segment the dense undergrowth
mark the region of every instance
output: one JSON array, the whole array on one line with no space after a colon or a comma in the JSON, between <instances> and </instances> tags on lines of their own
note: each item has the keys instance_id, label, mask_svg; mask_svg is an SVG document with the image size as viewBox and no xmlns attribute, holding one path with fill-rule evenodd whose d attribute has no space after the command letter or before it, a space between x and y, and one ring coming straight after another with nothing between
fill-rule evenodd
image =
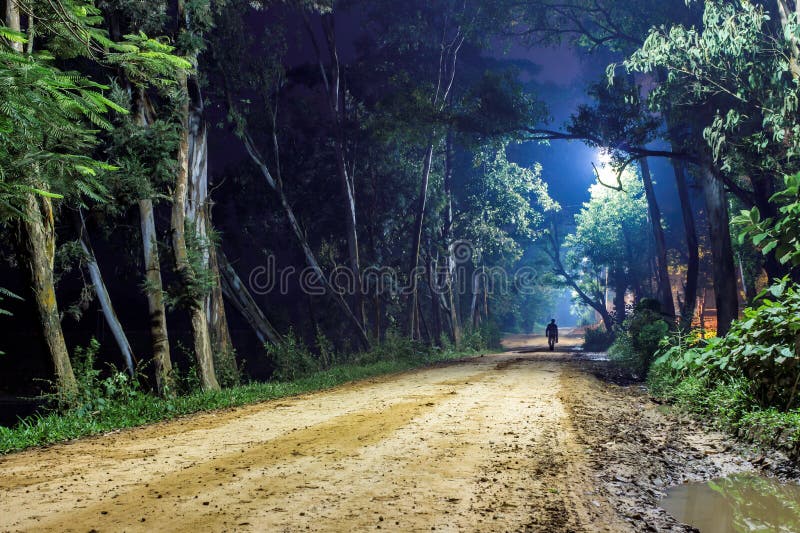
<instances>
[{"instance_id":1,"label":"dense undergrowth","mask_svg":"<svg viewBox=\"0 0 800 533\"><path fill-rule=\"evenodd\" d=\"M337 354L323 336L318 336L315 351L308 348L292 334L287 335L281 344L268 347L267 352L275 366L273 381L255 382L214 391L199 390L199 380L192 370L176 377L176 390L172 395L162 398L142 389L138 380L116 370L105 377L94 363L99 346L94 340L87 348L78 350L74 358L80 393L74 408L67 410L55 408L50 412L23 419L13 428L0 426L0 454L130 427L139 426L195 413L233 407L330 388L349 382L411 369L434 363L477 354L495 346L493 340L496 336L488 329L467 333L457 349L444 338L439 346L434 347L393 334L388 334L385 341L369 352L345 356Z\"/></svg>"},{"instance_id":2,"label":"dense undergrowth","mask_svg":"<svg viewBox=\"0 0 800 533\"><path fill-rule=\"evenodd\" d=\"M762 446L781 449L794 459L800 459L800 360L797 343L800 332L800 286L784 279L768 289L757 298L758 306L745 309L741 319L734 322L726 337L705 339L700 331L667 333L668 325L653 306L641 306L617 333L616 340L609 350L610 358L640 377L646 377L651 394L683 411L701 417L712 425Z\"/></svg>"}]
</instances>

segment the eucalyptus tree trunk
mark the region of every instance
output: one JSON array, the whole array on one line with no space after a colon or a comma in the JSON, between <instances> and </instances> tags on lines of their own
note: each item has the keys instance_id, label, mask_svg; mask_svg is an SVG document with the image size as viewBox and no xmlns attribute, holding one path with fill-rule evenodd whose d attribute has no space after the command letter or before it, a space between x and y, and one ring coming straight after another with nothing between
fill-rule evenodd
<instances>
[{"instance_id":1,"label":"eucalyptus tree trunk","mask_svg":"<svg viewBox=\"0 0 800 533\"><path fill-rule=\"evenodd\" d=\"M334 130L334 148L337 172L344 199L345 215L345 223L348 246L349 267L355 282L356 291L351 295L352 309L362 326L366 327L363 296L356 211L354 178L347 165L347 144L345 131L346 105L342 88L340 62L338 52L333 13L322 16L324 34L327 42L330 59L330 80L328 77L321 58L321 54L312 30L310 31L317 53L319 65L325 88Z\"/></svg>"},{"instance_id":2,"label":"eucalyptus tree trunk","mask_svg":"<svg viewBox=\"0 0 800 533\"><path fill-rule=\"evenodd\" d=\"M251 327L262 344L270 343L277 344L282 340L280 336L261 310L227 258L221 250L217 252L216 257L219 263L221 287L222 292L228 300L245 319Z\"/></svg>"},{"instance_id":3,"label":"eucalyptus tree trunk","mask_svg":"<svg viewBox=\"0 0 800 533\"><path fill-rule=\"evenodd\" d=\"M706 164L701 169L701 175L706 211L709 227L713 268L713 278L716 304L717 308L717 335L724 336L727 332L731 324L738 316L738 296L737 277L734 263L732 243L730 233L730 222L726 195L723 183L715 174L710 164Z\"/></svg>"},{"instance_id":4,"label":"eucalyptus tree trunk","mask_svg":"<svg viewBox=\"0 0 800 533\"><path fill-rule=\"evenodd\" d=\"M189 173L187 183L186 212L186 221L193 230L195 238L201 247L202 267L210 272L212 284L202 300L203 311L207 319L212 349L212 353L217 354L219 361L223 361L233 370L232 375L237 375L237 366L230 336L221 286L220 275L216 246L211 235L213 229L211 213L211 201L208 191L208 133L203 111L202 96L198 95L190 108L189 131Z\"/></svg>"},{"instance_id":5,"label":"eucalyptus tree trunk","mask_svg":"<svg viewBox=\"0 0 800 533\"><path fill-rule=\"evenodd\" d=\"M83 213L79 210L78 217L79 242L87 261L87 268L104 317L122 355L127 369L132 378L135 374L134 357L130 344L120 321L115 311L108 291L95 256L84 220Z\"/></svg>"},{"instance_id":6,"label":"eucalyptus tree trunk","mask_svg":"<svg viewBox=\"0 0 800 533\"><path fill-rule=\"evenodd\" d=\"M424 220L424 213L426 208L428 187L430 176L434 146L432 141L427 147L424 158L421 184L416 207L416 215L412 237L411 259L408 273L412 292L411 296L410 331L410 337L415 338L419 336L415 333L418 329L416 308L418 300L418 284L417 269L419 265L419 258Z\"/></svg>"},{"instance_id":7,"label":"eucalyptus tree trunk","mask_svg":"<svg viewBox=\"0 0 800 533\"><path fill-rule=\"evenodd\" d=\"M53 272L56 247L53 206L49 198L29 193L22 208L23 214L20 238L30 276L31 288L38 313L44 339L54 367L59 395L62 401L69 403L76 397L78 391L77 384L62 331L56 297ZM19 6L14 0L6 0L5 23L8 28L17 32L21 31ZM11 48L18 53L23 53L22 43L11 42ZM39 188L46 189L45 184L40 184Z\"/></svg>"},{"instance_id":8,"label":"eucalyptus tree trunk","mask_svg":"<svg viewBox=\"0 0 800 533\"><path fill-rule=\"evenodd\" d=\"M242 133L242 139L248 154L261 171L268 185L277 195L286 216L288 222L303 252L305 260L327 292L334 300L355 332L363 349L369 350L371 345L363 325L342 295L338 292L322 269L313 251L286 195L283 186L283 181L280 174L280 166L276 166L277 172L274 176L249 133L245 129ZM272 140L277 154L278 145L277 134L273 126Z\"/></svg>"},{"instance_id":9,"label":"eucalyptus tree trunk","mask_svg":"<svg viewBox=\"0 0 800 533\"><path fill-rule=\"evenodd\" d=\"M668 270L667 252L661 218L661 214L655 194L649 164L646 158L639 160L645 192L649 212L656 250L656 268L657 290L662 312L668 316L674 318L675 310Z\"/></svg>"},{"instance_id":10,"label":"eucalyptus tree trunk","mask_svg":"<svg viewBox=\"0 0 800 533\"><path fill-rule=\"evenodd\" d=\"M437 132L435 126L431 132L429 143L424 151L420 190L417 201L415 221L413 229L409 271L412 293L410 299L410 319L409 326L410 336L414 337L414 333L417 328L415 310L417 306L418 296L418 285L415 279L419 262L420 249L432 162L433 153L436 143ZM448 103L455 78L458 55L465 38L460 25L455 31L453 39L448 39L449 28L444 28L440 50L438 76L436 87L431 99L432 107L439 112L444 110Z\"/></svg>"},{"instance_id":11,"label":"eucalyptus tree trunk","mask_svg":"<svg viewBox=\"0 0 800 533\"><path fill-rule=\"evenodd\" d=\"M458 302L456 292L457 274L453 235L454 228L452 182L453 174L453 136L452 131L448 131L445 148L445 168L444 179L445 207L444 218L443 239L447 247L447 264L445 285L446 285L449 312L452 331L452 340L456 346L461 344L462 334L458 311Z\"/></svg>"},{"instance_id":12,"label":"eucalyptus tree trunk","mask_svg":"<svg viewBox=\"0 0 800 533\"><path fill-rule=\"evenodd\" d=\"M158 393L163 396L170 394L173 388L172 366L166 319L166 310L163 296L164 295L160 261L152 200L148 198L138 200L145 272L145 292L148 304L148 310L153 358Z\"/></svg>"},{"instance_id":13,"label":"eucalyptus tree trunk","mask_svg":"<svg viewBox=\"0 0 800 533\"><path fill-rule=\"evenodd\" d=\"M139 212L145 274L145 294L147 299L152 351L152 358L154 365L157 391L163 397L174 391L174 384L168 332L160 258L152 198L142 198L137 201ZM137 102L138 106L136 118L138 125L143 128L149 127L153 119L154 112L144 90L140 89L137 94Z\"/></svg>"},{"instance_id":14,"label":"eucalyptus tree trunk","mask_svg":"<svg viewBox=\"0 0 800 533\"><path fill-rule=\"evenodd\" d=\"M437 269L438 261L428 249L428 285L431 304L432 324L431 340L433 344L440 344L443 328L442 328L441 305L436 283Z\"/></svg>"},{"instance_id":15,"label":"eucalyptus tree trunk","mask_svg":"<svg viewBox=\"0 0 800 533\"><path fill-rule=\"evenodd\" d=\"M684 300L681 312L681 327L686 329L691 327L696 307L699 270L699 247L695 219L686 178L685 167L682 161L672 159L672 163L674 170L685 233L688 259L684 293Z\"/></svg>"},{"instance_id":16,"label":"eucalyptus tree trunk","mask_svg":"<svg viewBox=\"0 0 800 533\"><path fill-rule=\"evenodd\" d=\"M481 320L480 313L480 308L478 304L478 299L481 292L481 286L480 281L481 277L476 271L473 275L472 293L472 297L470 309L470 313L473 330L477 330L480 325Z\"/></svg>"},{"instance_id":17,"label":"eucalyptus tree trunk","mask_svg":"<svg viewBox=\"0 0 800 533\"><path fill-rule=\"evenodd\" d=\"M174 187L171 219L172 245L177 271L185 286L189 286L197 274L190 262L186 239L186 227L193 226L187 219L187 207L191 166L195 163L192 143L193 137L191 130L194 113L190 109L190 103L196 105L193 95L190 91L188 78L185 73L180 76L180 85L183 89L186 100L181 109L181 121L182 129L177 161L178 165ZM201 385L204 390L218 390L220 387L215 375L213 356L209 326L205 311L205 297L192 295L189 308L193 338L193 348Z\"/></svg>"},{"instance_id":18,"label":"eucalyptus tree trunk","mask_svg":"<svg viewBox=\"0 0 800 533\"><path fill-rule=\"evenodd\" d=\"M53 271L56 245L55 238L53 207L50 200L30 193L27 197L23 209L22 232L21 239L30 276L31 288L42 328L43 336L55 370L58 391L62 400L69 404L78 392L77 384L62 331L56 297Z\"/></svg>"}]
</instances>

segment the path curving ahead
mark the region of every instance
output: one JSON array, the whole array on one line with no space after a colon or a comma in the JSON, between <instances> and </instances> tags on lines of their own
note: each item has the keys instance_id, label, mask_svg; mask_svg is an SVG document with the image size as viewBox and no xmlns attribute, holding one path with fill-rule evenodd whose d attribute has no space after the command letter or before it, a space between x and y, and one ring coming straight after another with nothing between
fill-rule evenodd
<instances>
[{"instance_id":1,"label":"path curving ahead","mask_svg":"<svg viewBox=\"0 0 800 533\"><path fill-rule=\"evenodd\" d=\"M625 531L639 529L637 518L628 516L614 491L615 475L600 471L607 432L613 423L636 424L650 419L654 428L637 428L646 441L621 439L620 466L651 450L652 441L687 438L670 429L665 436L662 417L644 398L598 381L573 363L567 347L578 341L565 335L558 353L530 351L546 347L543 337L516 337L506 340L512 352L475 358L344 386L338 389L150 426L0 458L0 531L281 531L310 530L495 531ZM699 435L696 444L724 455L719 437ZM631 463L634 477L649 467ZM656 508L651 515L673 527Z\"/></svg>"}]
</instances>

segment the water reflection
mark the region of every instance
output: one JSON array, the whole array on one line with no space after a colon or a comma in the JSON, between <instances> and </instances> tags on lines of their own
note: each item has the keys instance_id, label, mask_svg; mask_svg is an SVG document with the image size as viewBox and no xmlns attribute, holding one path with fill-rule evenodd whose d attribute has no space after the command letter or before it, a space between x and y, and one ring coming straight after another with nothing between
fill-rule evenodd
<instances>
[{"instance_id":1,"label":"water reflection","mask_svg":"<svg viewBox=\"0 0 800 533\"><path fill-rule=\"evenodd\" d=\"M704 533L756 532L793 533L800 532L800 485L782 484L776 480L751 474L739 474L706 483L695 483L682 485L669 490L666 498L661 502L661 506L681 522L694 526Z\"/></svg>"}]
</instances>

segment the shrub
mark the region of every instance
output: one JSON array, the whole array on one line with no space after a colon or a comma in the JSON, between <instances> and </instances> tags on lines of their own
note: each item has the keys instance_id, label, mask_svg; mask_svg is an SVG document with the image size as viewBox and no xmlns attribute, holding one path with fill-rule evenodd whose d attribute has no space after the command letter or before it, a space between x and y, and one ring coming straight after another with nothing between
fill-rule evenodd
<instances>
[{"instance_id":1,"label":"shrub","mask_svg":"<svg viewBox=\"0 0 800 533\"><path fill-rule=\"evenodd\" d=\"M315 340L315 345L319 355L320 366L324 369L328 369L337 362L338 357L334 345L327 337L319 326L317 326Z\"/></svg>"},{"instance_id":2,"label":"shrub","mask_svg":"<svg viewBox=\"0 0 800 533\"><path fill-rule=\"evenodd\" d=\"M598 327L594 328L587 328L584 334L584 342L583 347L585 351L593 351L597 352L602 351L606 351L612 344L614 340L614 335L613 331L608 331L603 328Z\"/></svg>"},{"instance_id":3,"label":"shrub","mask_svg":"<svg viewBox=\"0 0 800 533\"><path fill-rule=\"evenodd\" d=\"M273 379L280 381L290 381L305 377L321 370L320 362L308 349L302 341L295 336L294 332L290 330L288 334L277 344L267 344L265 348L268 356L274 364Z\"/></svg>"},{"instance_id":4,"label":"shrub","mask_svg":"<svg viewBox=\"0 0 800 533\"><path fill-rule=\"evenodd\" d=\"M221 351L214 351L213 356L215 374L221 387L226 388L237 386L241 384L242 380L242 373L236 361L236 352L231 346L227 350Z\"/></svg>"},{"instance_id":5,"label":"shrub","mask_svg":"<svg viewBox=\"0 0 800 533\"><path fill-rule=\"evenodd\" d=\"M609 350L609 355L611 359L619 363L638 375L645 376L648 371L662 340L669 331L669 325L662 316L658 302L648 299L644 299L637 304L631 317L626 320Z\"/></svg>"},{"instance_id":6,"label":"shrub","mask_svg":"<svg viewBox=\"0 0 800 533\"><path fill-rule=\"evenodd\" d=\"M95 367L97 356L100 349L100 343L93 337L87 347L77 347L73 359L73 367L77 383L77 397L69 404L77 406L73 409L78 416L93 416L103 412L112 407L114 403L123 403L131 401L143 394L139 389L138 380L121 371L109 363L110 374L103 379L101 371Z\"/></svg>"},{"instance_id":7,"label":"shrub","mask_svg":"<svg viewBox=\"0 0 800 533\"><path fill-rule=\"evenodd\" d=\"M659 354L657 365L668 365L678 377L694 374L706 377L716 382L734 378L744 377L749 380L751 394L761 407L775 407L787 412L797 404L797 395L800 382L800 362L795 344L800 328L800 296L797 285L783 280L760 295L764 298L758 308L745 308L743 319L734 322L725 338L698 339L691 343L675 341L665 344Z\"/></svg>"}]
</instances>

